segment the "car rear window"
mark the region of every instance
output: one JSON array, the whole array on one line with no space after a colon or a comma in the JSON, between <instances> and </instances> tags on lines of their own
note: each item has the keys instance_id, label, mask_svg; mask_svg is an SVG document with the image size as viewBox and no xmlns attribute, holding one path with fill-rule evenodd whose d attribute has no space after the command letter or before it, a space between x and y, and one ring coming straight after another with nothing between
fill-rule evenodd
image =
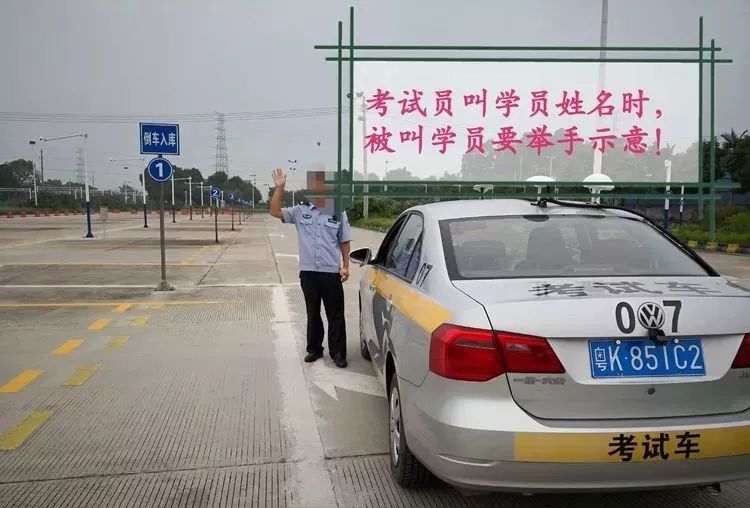
<instances>
[{"instance_id":1,"label":"car rear window","mask_svg":"<svg viewBox=\"0 0 750 508\"><path fill-rule=\"evenodd\" d=\"M452 279L474 279L528 277L625 276L704 276L708 274L702 266L653 227L639 220L617 217L570 215L551 216L544 215L488 217L440 221L440 225L447 265Z\"/></svg>"}]
</instances>

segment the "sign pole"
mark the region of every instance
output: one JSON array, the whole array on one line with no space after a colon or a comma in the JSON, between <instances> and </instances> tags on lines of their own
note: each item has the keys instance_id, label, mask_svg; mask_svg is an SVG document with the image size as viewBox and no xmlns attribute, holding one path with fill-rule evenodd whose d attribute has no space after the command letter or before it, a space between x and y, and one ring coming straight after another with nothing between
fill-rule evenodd
<instances>
[{"instance_id":1,"label":"sign pole","mask_svg":"<svg viewBox=\"0 0 750 508\"><path fill-rule=\"evenodd\" d=\"M160 208L160 240L161 262L161 281L154 291L170 291L174 289L166 280L166 266L165 243L164 205L164 182L159 182L160 194L159 198Z\"/></svg>"},{"instance_id":2,"label":"sign pole","mask_svg":"<svg viewBox=\"0 0 750 508\"><path fill-rule=\"evenodd\" d=\"M239 224L241 227L242 223L242 218L243 208L241 203L240 206L238 216Z\"/></svg>"},{"instance_id":3,"label":"sign pole","mask_svg":"<svg viewBox=\"0 0 750 508\"><path fill-rule=\"evenodd\" d=\"M235 231L234 222L234 206L233 204L230 208L231 222L231 230L234 231Z\"/></svg>"},{"instance_id":4,"label":"sign pole","mask_svg":"<svg viewBox=\"0 0 750 508\"><path fill-rule=\"evenodd\" d=\"M189 212L191 222L193 220L192 199L192 176L188 177L189 188L188 192L189 196Z\"/></svg>"},{"instance_id":5,"label":"sign pole","mask_svg":"<svg viewBox=\"0 0 750 508\"><path fill-rule=\"evenodd\" d=\"M215 243L219 244L218 233L218 198L216 198L216 207L214 211L215 227Z\"/></svg>"}]
</instances>

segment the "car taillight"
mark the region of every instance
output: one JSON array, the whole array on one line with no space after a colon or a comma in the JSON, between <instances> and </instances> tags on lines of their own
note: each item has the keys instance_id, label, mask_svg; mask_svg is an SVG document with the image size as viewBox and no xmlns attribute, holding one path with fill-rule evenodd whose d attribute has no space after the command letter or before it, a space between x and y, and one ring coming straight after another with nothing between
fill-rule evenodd
<instances>
[{"instance_id":1,"label":"car taillight","mask_svg":"<svg viewBox=\"0 0 750 508\"><path fill-rule=\"evenodd\" d=\"M502 356L508 372L523 373L564 373L565 370L550 345L546 339L504 332L495 332L502 351Z\"/></svg>"},{"instance_id":2,"label":"car taillight","mask_svg":"<svg viewBox=\"0 0 750 508\"><path fill-rule=\"evenodd\" d=\"M750 368L750 332L744 336L744 337L737 354L732 364L732 368Z\"/></svg>"},{"instance_id":3,"label":"car taillight","mask_svg":"<svg viewBox=\"0 0 750 508\"><path fill-rule=\"evenodd\" d=\"M430 348L430 370L440 376L453 379L469 381L486 381L507 372L514 373L562 373L566 372L546 339L503 332L460 327L444 323L432 333Z\"/></svg>"},{"instance_id":4,"label":"car taillight","mask_svg":"<svg viewBox=\"0 0 750 508\"><path fill-rule=\"evenodd\" d=\"M447 324L443 324L432 333L430 348L430 370L440 376L453 379L468 381L486 381L504 373L503 365L494 338L493 331L460 327Z\"/></svg>"}]
</instances>

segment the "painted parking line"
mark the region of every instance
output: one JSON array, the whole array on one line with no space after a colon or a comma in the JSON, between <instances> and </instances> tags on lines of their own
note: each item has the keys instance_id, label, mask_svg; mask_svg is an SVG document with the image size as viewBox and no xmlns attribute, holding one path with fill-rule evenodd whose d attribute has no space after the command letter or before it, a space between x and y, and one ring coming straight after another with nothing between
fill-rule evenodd
<instances>
[{"instance_id":1,"label":"painted parking line","mask_svg":"<svg viewBox=\"0 0 750 508\"><path fill-rule=\"evenodd\" d=\"M109 350L116 349L122 347L128 340L130 336L116 336L110 341L106 344L104 349Z\"/></svg>"},{"instance_id":2,"label":"painted parking line","mask_svg":"<svg viewBox=\"0 0 750 508\"><path fill-rule=\"evenodd\" d=\"M99 319L95 321L88 327L89 330L96 331L104 329L111 321L110 319Z\"/></svg>"},{"instance_id":3,"label":"painted parking line","mask_svg":"<svg viewBox=\"0 0 750 508\"><path fill-rule=\"evenodd\" d=\"M0 393L17 393L31 383L45 371L42 370L27 370L8 381L4 386L0 386Z\"/></svg>"},{"instance_id":4,"label":"painted parking line","mask_svg":"<svg viewBox=\"0 0 750 508\"><path fill-rule=\"evenodd\" d=\"M85 365L78 368L65 382L62 386L79 386L83 384L94 375L101 365L101 362L96 364Z\"/></svg>"},{"instance_id":5,"label":"painted parking line","mask_svg":"<svg viewBox=\"0 0 750 508\"><path fill-rule=\"evenodd\" d=\"M132 305L133 304L121 304L116 307L113 311L119 313L123 313L130 309Z\"/></svg>"},{"instance_id":6,"label":"painted parking line","mask_svg":"<svg viewBox=\"0 0 750 508\"><path fill-rule=\"evenodd\" d=\"M60 345L54 350L52 352L53 355L60 356L68 355L77 348L84 343L84 339L77 338L75 339L71 339L66 341Z\"/></svg>"},{"instance_id":7,"label":"painted parking line","mask_svg":"<svg viewBox=\"0 0 750 508\"><path fill-rule=\"evenodd\" d=\"M0 451L11 451L16 449L50 418L52 411L46 410L40 411L32 411L27 417L17 424L6 433L0 437Z\"/></svg>"},{"instance_id":8,"label":"painted parking line","mask_svg":"<svg viewBox=\"0 0 750 508\"><path fill-rule=\"evenodd\" d=\"M150 318L150 314L143 314L145 315L141 315L136 318L131 322L131 326L135 327L139 327L143 326L148 322Z\"/></svg>"}]
</instances>

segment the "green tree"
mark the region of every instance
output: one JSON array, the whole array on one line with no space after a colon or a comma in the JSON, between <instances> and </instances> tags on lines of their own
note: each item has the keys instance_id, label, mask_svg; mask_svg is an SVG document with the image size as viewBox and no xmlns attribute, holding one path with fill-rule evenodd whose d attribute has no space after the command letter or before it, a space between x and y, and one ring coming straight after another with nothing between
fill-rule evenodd
<instances>
[{"instance_id":1,"label":"green tree","mask_svg":"<svg viewBox=\"0 0 750 508\"><path fill-rule=\"evenodd\" d=\"M0 187L18 187L33 185L33 162L25 159L18 159L0 165Z\"/></svg>"}]
</instances>

